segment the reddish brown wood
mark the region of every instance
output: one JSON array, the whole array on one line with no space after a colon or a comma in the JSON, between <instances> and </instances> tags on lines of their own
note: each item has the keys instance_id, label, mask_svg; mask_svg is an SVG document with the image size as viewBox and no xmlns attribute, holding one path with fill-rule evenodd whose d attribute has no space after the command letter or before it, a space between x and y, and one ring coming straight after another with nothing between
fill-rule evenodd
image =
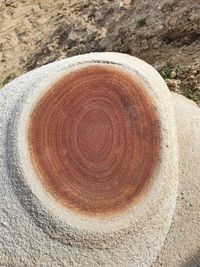
<instances>
[{"instance_id":1,"label":"reddish brown wood","mask_svg":"<svg viewBox=\"0 0 200 267\"><path fill-rule=\"evenodd\" d=\"M142 194L144 186L149 185L158 160L160 144L160 129L155 108L143 88L129 75L115 68L96 64L96 66L86 67L66 75L56 82L40 100L34 109L29 122L28 140L31 157L34 167L45 187L54 195L56 199L69 208L79 212L94 216L102 216L122 211L134 202L137 197Z\"/></svg>"}]
</instances>

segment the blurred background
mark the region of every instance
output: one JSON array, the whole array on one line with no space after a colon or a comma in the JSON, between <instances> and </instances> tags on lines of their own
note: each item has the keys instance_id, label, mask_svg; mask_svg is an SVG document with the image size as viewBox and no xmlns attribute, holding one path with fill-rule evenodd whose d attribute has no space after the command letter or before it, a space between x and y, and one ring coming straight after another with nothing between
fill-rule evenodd
<instances>
[{"instance_id":1,"label":"blurred background","mask_svg":"<svg viewBox=\"0 0 200 267\"><path fill-rule=\"evenodd\" d=\"M200 0L114 0L101 0L97 1L83 0L7 0L0 0L0 88L16 77L31 70L48 63L71 56L84 53L98 51L114 51L131 54L140 58L151 64L159 71L171 90L183 94L200 105Z\"/></svg>"}]
</instances>

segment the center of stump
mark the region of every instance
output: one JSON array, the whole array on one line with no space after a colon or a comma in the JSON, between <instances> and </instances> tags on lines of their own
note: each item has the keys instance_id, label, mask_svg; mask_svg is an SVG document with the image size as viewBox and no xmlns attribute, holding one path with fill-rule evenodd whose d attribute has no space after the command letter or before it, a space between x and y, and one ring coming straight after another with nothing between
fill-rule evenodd
<instances>
[{"instance_id":1,"label":"center of stump","mask_svg":"<svg viewBox=\"0 0 200 267\"><path fill-rule=\"evenodd\" d=\"M132 75L121 68L102 64L84 66L65 75L59 80L39 99L32 112L28 126L28 141L31 160L38 177L44 186L60 203L73 211L93 216L104 216L118 213L126 209L147 191L150 186L159 157L160 143L160 128L156 111L148 94L139 82Z\"/></svg>"},{"instance_id":2,"label":"center of stump","mask_svg":"<svg viewBox=\"0 0 200 267\"><path fill-rule=\"evenodd\" d=\"M94 155L90 157L92 161L92 158L99 155L102 151L106 145L107 141L108 131L108 126L105 122L106 118L104 118L97 112L92 112L91 114L91 118L86 117L86 118L82 123L80 128L80 132L78 132L78 138L80 145L83 149L83 153L87 150L88 154L90 153Z\"/></svg>"}]
</instances>

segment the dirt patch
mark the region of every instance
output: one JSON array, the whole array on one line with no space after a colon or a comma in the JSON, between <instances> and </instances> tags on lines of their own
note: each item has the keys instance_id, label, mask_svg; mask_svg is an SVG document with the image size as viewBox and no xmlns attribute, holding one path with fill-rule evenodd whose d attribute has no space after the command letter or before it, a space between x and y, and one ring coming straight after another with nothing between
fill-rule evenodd
<instances>
[{"instance_id":1,"label":"dirt patch","mask_svg":"<svg viewBox=\"0 0 200 267\"><path fill-rule=\"evenodd\" d=\"M197 0L188 1L184 0L177 1L173 0L151 1L128 0L120 1L102 0L92 3L87 0L81 0L65 1L59 0L55 1L51 0L43 1L33 0L29 1L21 0L17 1L5 0L0 5L0 59L1 63L0 70L0 86L2 86L17 76L30 70L53 61L79 54L95 51L116 51L133 55L145 60L152 65L163 74L165 79L171 79L167 83L176 83L175 90L200 103L199 75L200 65L198 60L200 57L200 6ZM167 77L165 72L168 68L173 74L175 69L176 76L171 77ZM177 71L181 65L181 71Z\"/></svg>"},{"instance_id":2,"label":"dirt patch","mask_svg":"<svg viewBox=\"0 0 200 267\"><path fill-rule=\"evenodd\" d=\"M192 63L187 66L177 65L174 67L168 65L163 68L160 72L163 77L165 80L170 90L184 95L188 98L194 101L200 106L200 60L198 59Z\"/></svg>"}]
</instances>

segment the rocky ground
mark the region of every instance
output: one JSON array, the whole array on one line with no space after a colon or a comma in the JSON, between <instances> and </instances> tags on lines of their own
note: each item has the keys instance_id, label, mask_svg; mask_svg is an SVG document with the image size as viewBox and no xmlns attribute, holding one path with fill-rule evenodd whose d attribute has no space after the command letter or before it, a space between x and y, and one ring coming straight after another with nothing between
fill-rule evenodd
<instances>
[{"instance_id":1,"label":"rocky ground","mask_svg":"<svg viewBox=\"0 0 200 267\"><path fill-rule=\"evenodd\" d=\"M145 60L156 68L163 76L171 90L182 93L200 104L200 0L182 0L178 1L172 0L120 0L116 1L108 0L91 1L87 0L49 0L45 1L33 0L0 0L0 87L16 77L30 70L53 61L74 55L94 51L116 51L133 55Z\"/></svg>"}]
</instances>

